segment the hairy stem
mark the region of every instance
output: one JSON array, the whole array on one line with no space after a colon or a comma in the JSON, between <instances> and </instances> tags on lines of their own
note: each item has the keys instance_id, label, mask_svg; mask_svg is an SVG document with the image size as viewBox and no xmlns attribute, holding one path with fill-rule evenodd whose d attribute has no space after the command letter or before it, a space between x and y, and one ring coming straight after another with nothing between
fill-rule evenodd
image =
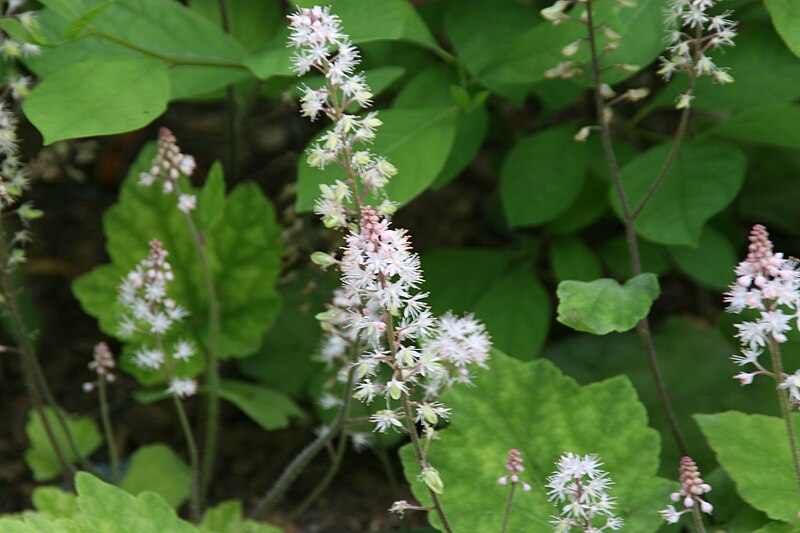
<instances>
[{"instance_id":1,"label":"hairy stem","mask_svg":"<svg viewBox=\"0 0 800 533\"><path fill-rule=\"evenodd\" d=\"M293 521L304 514L308 507L312 504L323 494L335 477L341 466L344 455L346 451L349 438L346 431L339 431L339 440L331 464L323 477L314 488L289 516L289 521Z\"/></svg>"},{"instance_id":2,"label":"hairy stem","mask_svg":"<svg viewBox=\"0 0 800 533\"><path fill-rule=\"evenodd\" d=\"M706 532L700 510L697 505L694 505L691 510L691 513L696 532L699 533L706 533Z\"/></svg>"},{"instance_id":3,"label":"hairy stem","mask_svg":"<svg viewBox=\"0 0 800 533\"><path fill-rule=\"evenodd\" d=\"M505 533L506 531L512 507L516 484L512 482L510 487L509 494L505 507L504 512L500 533Z\"/></svg>"},{"instance_id":4,"label":"hairy stem","mask_svg":"<svg viewBox=\"0 0 800 533\"><path fill-rule=\"evenodd\" d=\"M174 393L172 396L179 419L182 431L187 444L190 460L192 472L192 488L190 504L190 513L193 521L199 521L201 513L199 478L199 459L197 447L192 431L191 427L182 402Z\"/></svg>"},{"instance_id":5,"label":"hairy stem","mask_svg":"<svg viewBox=\"0 0 800 533\"><path fill-rule=\"evenodd\" d=\"M635 227L635 221L624 189L611 139L610 127L603 98L600 91L602 83L593 17L593 2L590 0L586 5L588 36L591 54L591 65L594 84L594 97L598 121L600 128L603 151L612 179L613 185L620 204L623 216L631 266L634 276L641 274L641 261ZM656 386L662 408L665 414L674 439L682 455L688 455L685 443L666 388L666 384L660 369L648 319L644 317L637 326L637 331L644 347L651 375Z\"/></svg>"},{"instance_id":6,"label":"hairy stem","mask_svg":"<svg viewBox=\"0 0 800 533\"><path fill-rule=\"evenodd\" d=\"M313 458L342 431L346 413L349 409L354 379L354 370L351 368L342 398L343 402L342 408L337 417L330 427L299 453L285 468L274 485L270 489L257 503L250 517L258 519L266 516L280 500L294 481Z\"/></svg>"},{"instance_id":7,"label":"hairy stem","mask_svg":"<svg viewBox=\"0 0 800 533\"><path fill-rule=\"evenodd\" d=\"M98 375L98 387L101 419L105 438L107 445L112 471L112 480L115 484L119 482L119 458L110 417L107 395L106 378L102 375Z\"/></svg>"},{"instance_id":8,"label":"hairy stem","mask_svg":"<svg viewBox=\"0 0 800 533\"><path fill-rule=\"evenodd\" d=\"M784 374L781 354L779 348L772 339L767 339L767 344L770 356L772 367L772 373L776 383L776 391L778 402L780 406L781 414L784 421L787 437L792 459L794 474L799 490L800 488L800 458L798 454L797 442L792 421L788 399L786 393L779 387L782 383Z\"/></svg>"}]
</instances>

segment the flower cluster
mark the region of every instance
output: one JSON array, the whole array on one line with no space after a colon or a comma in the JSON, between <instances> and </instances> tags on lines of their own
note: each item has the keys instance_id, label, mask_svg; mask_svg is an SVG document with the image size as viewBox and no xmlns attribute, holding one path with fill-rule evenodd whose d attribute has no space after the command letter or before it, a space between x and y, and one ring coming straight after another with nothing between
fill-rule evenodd
<instances>
[{"instance_id":1,"label":"flower cluster","mask_svg":"<svg viewBox=\"0 0 800 533\"><path fill-rule=\"evenodd\" d=\"M522 465L523 461L520 450L512 449L508 453L508 459L505 467L510 473L503 476L498 479L498 484L502 485L513 484L511 485L521 484L524 491L528 492L532 490L532 487L527 483L521 480L519 476L525 469Z\"/></svg>"},{"instance_id":2,"label":"flower cluster","mask_svg":"<svg viewBox=\"0 0 800 533\"><path fill-rule=\"evenodd\" d=\"M332 185L321 185L322 196L316 200L314 211L321 216L327 228L344 228L348 219L357 215L352 204L361 205L369 194L383 199L377 210L381 215L391 215L396 209L396 205L384 197L384 187L397 171L389 161L370 152L366 147L375 137L375 131L382 123L374 111L360 117L346 111L352 106L367 108L371 103L372 95L362 73L357 73L356 68L360 62L358 52L342 29L339 18L331 13L328 7L303 8L289 17L291 30L290 45L297 50L293 59L293 69L301 76L313 69L325 76L327 82L319 88L302 87L301 108L302 114L314 120L322 113L334 123L308 151L308 164L323 169L332 163L350 170L350 177L345 181L338 180Z\"/></svg>"},{"instance_id":3,"label":"flower cluster","mask_svg":"<svg viewBox=\"0 0 800 533\"><path fill-rule=\"evenodd\" d=\"M97 380L93 382L85 382L83 385L84 392L91 392L100 385L100 381L107 383L112 383L117 379L113 371L116 365L114 357L108 346L105 342L100 342L94 348L93 360L88 364L88 368L97 374Z\"/></svg>"},{"instance_id":4,"label":"flower cluster","mask_svg":"<svg viewBox=\"0 0 800 533\"><path fill-rule=\"evenodd\" d=\"M16 117L4 104L0 104L0 157L2 161L0 165L0 210L4 210L17 202L22 193L28 186L27 174L25 168L19 159L18 137L16 131L18 122Z\"/></svg>"},{"instance_id":5,"label":"flower cluster","mask_svg":"<svg viewBox=\"0 0 800 533\"><path fill-rule=\"evenodd\" d=\"M677 72L685 71L694 77L709 76L719 83L730 83L734 81L727 68L718 67L708 54L710 50L728 46L734 46L733 40L736 36L737 22L731 19L732 11L724 11L717 14L710 13L719 0L669 0L665 18L668 30L668 39L667 55L660 58L661 66L658 73L668 80ZM677 108L689 107L693 96L688 92L678 97Z\"/></svg>"},{"instance_id":6,"label":"flower cluster","mask_svg":"<svg viewBox=\"0 0 800 533\"><path fill-rule=\"evenodd\" d=\"M602 464L597 456L593 455L582 456L569 452L561 457L556 464L557 470L547 479L548 499L555 504L562 506L560 516L554 516L552 522L557 532L565 533L571 531L573 527L585 532L599 532L607 529L618 530L623 527L623 519L614 516L615 498L608 495L607 490L613 483L606 472L599 469Z\"/></svg>"},{"instance_id":7,"label":"flower cluster","mask_svg":"<svg viewBox=\"0 0 800 533\"><path fill-rule=\"evenodd\" d=\"M186 194L181 192L178 180L181 175L191 177L196 167L195 159L190 155L183 154L177 144L176 138L169 129L163 127L159 129L158 149L157 154L153 160L149 171L140 173L139 183L144 186L150 187L159 180L162 184L163 193L175 193L178 198L178 208L187 214L196 208L197 198L192 194Z\"/></svg>"},{"instance_id":8,"label":"flower cluster","mask_svg":"<svg viewBox=\"0 0 800 533\"><path fill-rule=\"evenodd\" d=\"M684 505L684 510L678 511L672 504L660 511L662 518L671 524L676 523L680 520L681 515L699 507L702 512L711 514L713 510L713 506L701 498L702 495L711 491L711 486L704 482L694 461L689 456L683 456L680 462L679 475L681 486L679 491L671 494L670 496L673 502L680 502Z\"/></svg>"},{"instance_id":9,"label":"flower cluster","mask_svg":"<svg viewBox=\"0 0 800 533\"><path fill-rule=\"evenodd\" d=\"M37 55L42 51L38 45L26 42L21 42L4 33L0 35L0 56L7 60L15 61L24 58ZM17 20L25 31L31 34L38 34L40 30L37 18L33 12L25 12L17 13L18 9L26 2L23 0L12 0L6 3L6 8L2 18L12 18Z\"/></svg>"},{"instance_id":10,"label":"flower cluster","mask_svg":"<svg viewBox=\"0 0 800 533\"><path fill-rule=\"evenodd\" d=\"M184 378L172 376L174 364L180 361L187 362L195 353L195 347L190 341L179 340L172 345L170 350L165 350L163 337L176 322L180 322L188 315L188 311L167 296L169 283L174 278L171 266L167 259L169 254L163 247L162 243L154 239L149 242L150 250L149 256L138 264L123 280L118 289L118 300L123 309L118 330L121 336L130 337L138 333L150 339L151 343L143 344L134 352L133 363L142 369L161 372L171 379L170 392L183 397L194 393L196 385L189 386Z\"/></svg>"},{"instance_id":11,"label":"flower cluster","mask_svg":"<svg viewBox=\"0 0 800 533\"><path fill-rule=\"evenodd\" d=\"M765 349L770 350L787 341L787 333L793 329L793 324L800 328L800 274L797 270L797 260L784 258L783 253L775 253L766 228L756 224L752 229L749 238L748 255L735 269L737 279L723 297L729 312L737 314L748 310L757 314L758 318L752 321L744 321L735 325L738 331L736 335L741 345L741 353L731 357L738 366L753 365L756 370L749 372L741 372L734 377L744 385L751 384L755 376L764 374L775 378L775 374L764 367L759 360ZM791 375L782 374L778 377L784 380L780 387L788 390L793 403L800 404L800 370Z\"/></svg>"}]
</instances>

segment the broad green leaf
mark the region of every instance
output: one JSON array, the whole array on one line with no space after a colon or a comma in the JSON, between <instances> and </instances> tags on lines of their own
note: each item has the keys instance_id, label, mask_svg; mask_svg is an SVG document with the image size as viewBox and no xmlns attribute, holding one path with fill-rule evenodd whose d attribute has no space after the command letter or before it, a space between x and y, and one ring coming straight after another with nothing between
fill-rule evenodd
<instances>
[{"instance_id":1,"label":"broad green leaf","mask_svg":"<svg viewBox=\"0 0 800 533\"><path fill-rule=\"evenodd\" d=\"M124 476L120 483L121 488L134 495L138 495L144 491L152 491L159 495L173 508L177 508L188 499L191 492L192 475L191 468L169 447L163 444L153 444L140 447L132 454Z\"/></svg>"},{"instance_id":2,"label":"broad green leaf","mask_svg":"<svg viewBox=\"0 0 800 533\"><path fill-rule=\"evenodd\" d=\"M320 371L320 365L311 358L319 349L322 332L319 321L315 319L316 314L324 310L324 304L330 301L334 285L332 275L320 280L302 270L297 277L279 288L283 304L273 326L264 336L261 349L255 354L239 361L239 367L244 374L257 380L263 385L297 398L305 396L310 380Z\"/></svg>"},{"instance_id":3,"label":"broad green leaf","mask_svg":"<svg viewBox=\"0 0 800 533\"><path fill-rule=\"evenodd\" d=\"M600 261L595 253L579 239L573 236L555 240L550 244L549 253L550 262L556 277L560 281L568 280L589 281L599 278L602 274L602 267Z\"/></svg>"},{"instance_id":4,"label":"broad green leaf","mask_svg":"<svg viewBox=\"0 0 800 533\"><path fill-rule=\"evenodd\" d=\"M593 174L589 173L579 194L569 207L559 215L546 224L546 230L559 235L571 235L595 222L609 210L610 206L608 199L609 184Z\"/></svg>"},{"instance_id":5,"label":"broad green leaf","mask_svg":"<svg viewBox=\"0 0 800 533\"><path fill-rule=\"evenodd\" d=\"M501 172L501 196L507 221L512 228L538 225L553 219L563 212L576 200L582 189L586 176L586 155L584 145L574 140L574 128L571 124L549 129L531 136L525 137L518 141L507 156Z\"/></svg>"},{"instance_id":6,"label":"broad green leaf","mask_svg":"<svg viewBox=\"0 0 800 533\"><path fill-rule=\"evenodd\" d=\"M703 77L698 80L694 93L692 108L718 110L743 110L748 108L767 104L788 103L800 98L800 60L788 50L786 46L770 27L754 23L736 37L735 47L726 49L724 54L712 52L711 57L719 67L730 68L730 73L735 79L734 83L722 86L713 82L709 77ZM677 96L686 91L686 80L684 75L676 78L652 100L651 105L674 107Z\"/></svg>"},{"instance_id":7,"label":"broad green leaf","mask_svg":"<svg viewBox=\"0 0 800 533\"><path fill-rule=\"evenodd\" d=\"M603 261L610 271L617 277L621 279L627 279L633 276L627 241L624 236L620 235L602 243L599 252ZM641 240L638 244L642 270L660 275L665 273L669 270L671 265L669 257L664 247L652 244Z\"/></svg>"},{"instance_id":8,"label":"broad green leaf","mask_svg":"<svg viewBox=\"0 0 800 533\"><path fill-rule=\"evenodd\" d=\"M76 38L104 11L112 4L114 0L109 0L93 8L76 19L65 28L63 34L65 38L70 40Z\"/></svg>"},{"instance_id":9,"label":"broad green leaf","mask_svg":"<svg viewBox=\"0 0 800 533\"><path fill-rule=\"evenodd\" d=\"M471 312L486 325L495 346L503 350L514 350L513 355L525 359L531 359L537 356L549 333L551 309L547 292L529 268L515 264L510 254L493 250L471 249L437 250L423 256L422 261L426 282L424 289L430 292L429 302L435 314L441 314L451 309L457 314Z\"/></svg>"},{"instance_id":10,"label":"broad green leaf","mask_svg":"<svg viewBox=\"0 0 800 533\"><path fill-rule=\"evenodd\" d=\"M745 390L731 377L740 370L729 358L735 349L729 336L695 316L669 316L664 322L654 325L653 332L654 342L676 415L681 424L685 440L692 443L692 457L699 463L704 474L709 473L715 464L714 457L697 425L687 422L698 409L714 412L732 408L765 414L774 413L776 408L774 385L770 380L756 381ZM574 334L546 346L543 356L555 362L563 371L583 384L624 374L630 378L648 409L651 425L662 433L663 441L664 475L673 479L676 475L678 462L682 454L676 447L661 405L641 342L635 331L622 334L599 336L588 334ZM714 485L716 495L718 487Z\"/></svg>"},{"instance_id":11,"label":"broad green leaf","mask_svg":"<svg viewBox=\"0 0 800 533\"><path fill-rule=\"evenodd\" d=\"M570 281L562 281L558 286L557 293L559 301L557 318L559 322L578 331L602 335L612 332L623 332L631 329L648 314L653 301L658 297L660 290L656 274L644 273L627 281L621 286L616 280L605 278L590 282Z\"/></svg>"},{"instance_id":12,"label":"broad green leaf","mask_svg":"<svg viewBox=\"0 0 800 533\"><path fill-rule=\"evenodd\" d=\"M70 518L74 516L77 511L77 505L76 496L70 492L66 492L58 487L48 486L42 486L34 489L32 497L32 502L35 509L51 519L64 518Z\"/></svg>"},{"instance_id":13,"label":"broad green leaf","mask_svg":"<svg viewBox=\"0 0 800 533\"><path fill-rule=\"evenodd\" d=\"M258 349L262 336L278 312L279 299L274 287L280 264L279 228L275 220L272 206L257 186L246 183L235 188L220 207L220 177L214 177L220 169L214 169L207 183L208 191L195 191L198 195L197 221L199 231L203 234L220 305L220 356L225 357L245 357ZM191 312L190 317L170 331L171 338L195 339L201 347L207 345L207 299L195 249L182 213L177 210L175 196L163 194L159 186L149 188L138 185L138 174L148 168L154 152L152 145L142 151L122 186L119 203L108 210L104 217L104 226L111 263L99 267L75 281L73 291L86 312L98 318L101 330L116 337L119 312L115 291L120 279L147 255L149 241L154 238L161 240L170 254L169 259L177 276L170 287L171 296ZM160 382L161 378L132 365L123 357L122 365L145 384ZM192 358L183 370L190 374L198 373L203 358ZM217 218L209 212L217 207L223 214Z\"/></svg>"},{"instance_id":14,"label":"broad green leaf","mask_svg":"<svg viewBox=\"0 0 800 533\"><path fill-rule=\"evenodd\" d=\"M169 95L169 83L167 66L163 62L152 59L131 59L126 60L114 59L95 59L68 66L46 78L34 88L24 102L23 108L27 117L42 133L46 145L62 139L119 133L141 128L154 120L164 112Z\"/></svg>"},{"instance_id":15,"label":"broad green leaf","mask_svg":"<svg viewBox=\"0 0 800 533\"><path fill-rule=\"evenodd\" d=\"M211 167L203 187L197 211L197 215L203 228L207 231L215 227L222 218L224 214L225 206L225 191L224 172L221 164L218 160Z\"/></svg>"},{"instance_id":16,"label":"broad green leaf","mask_svg":"<svg viewBox=\"0 0 800 533\"><path fill-rule=\"evenodd\" d=\"M754 414L750 415L735 411L711 415L695 415L695 419L701 428L720 462L736 483L739 493L746 501L772 518L783 521L796 526L800 525L797 513L800 494L793 472L792 461L784 423L780 418ZM795 413L793 417L795 428L800 421L800 416Z\"/></svg>"},{"instance_id":17,"label":"broad green leaf","mask_svg":"<svg viewBox=\"0 0 800 533\"><path fill-rule=\"evenodd\" d=\"M25 462L32 470L35 481L46 481L57 477L61 472L58 460L48 438L41 420L36 412L31 409L25 430L30 442L30 447L24 454ZM103 440L95 422L89 418L72 418L66 417L66 424L72 434L76 446L79 453L86 457L92 454L101 444ZM78 459L71 449L66 435L58 422L56 414L49 408L45 408L45 414L56 441L67 463L74 464Z\"/></svg>"},{"instance_id":18,"label":"broad green leaf","mask_svg":"<svg viewBox=\"0 0 800 533\"><path fill-rule=\"evenodd\" d=\"M738 258L733 246L725 236L708 225L701 235L699 244L696 248L688 247L670 247L670 253L679 267L691 277L703 284L721 291L725 290L734 280L733 269L738 262Z\"/></svg>"},{"instance_id":19,"label":"broad green leaf","mask_svg":"<svg viewBox=\"0 0 800 533\"><path fill-rule=\"evenodd\" d=\"M262 0L255 2L248 0L226 0L226 4L231 34L249 50L252 51L264 46L285 22L283 4L278 0ZM217 25L221 27L220 4L218 0L189 0L189 6Z\"/></svg>"},{"instance_id":20,"label":"broad green leaf","mask_svg":"<svg viewBox=\"0 0 800 533\"><path fill-rule=\"evenodd\" d=\"M468 165L480 148L487 133L489 117L484 105L479 105L469 111L459 107L455 125L455 137L447 161L433 185L434 188L441 187L450 181ZM439 64L429 67L408 81L394 99L392 106L396 109L402 108L411 109L430 106L452 106L455 102L451 89L457 86L457 74L451 69Z\"/></svg>"},{"instance_id":21,"label":"broad green leaf","mask_svg":"<svg viewBox=\"0 0 800 533\"><path fill-rule=\"evenodd\" d=\"M398 109L382 110L377 117L384 123L376 132L376 139L369 149L374 153L388 158L399 171L387 186L386 191L391 200L405 204L425 190L436 178L446 163L455 135L456 108L450 108ZM345 172L335 164L323 170L310 167L303 157L299 163L297 209L302 212L312 210L315 199L319 196L319 184L331 183L337 179L344 179Z\"/></svg>"},{"instance_id":22,"label":"broad green leaf","mask_svg":"<svg viewBox=\"0 0 800 533\"><path fill-rule=\"evenodd\" d=\"M288 426L290 417L303 417L303 411L287 396L277 391L246 382L233 380L221 380L220 385L220 396L235 405L266 431L284 428Z\"/></svg>"},{"instance_id":23,"label":"broad green leaf","mask_svg":"<svg viewBox=\"0 0 800 533\"><path fill-rule=\"evenodd\" d=\"M792 0L765 0L765 4L771 16L775 28L786 44L788 48L794 52L800 58L800 5Z\"/></svg>"},{"instance_id":24,"label":"broad green leaf","mask_svg":"<svg viewBox=\"0 0 800 533\"><path fill-rule=\"evenodd\" d=\"M720 136L735 140L760 144L767 144L792 148L800 148L800 130L797 126L800 122L800 105L786 104L775 104L748 108L712 128L710 132Z\"/></svg>"},{"instance_id":25,"label":"broad green leaf","mask_svg":"<svg viewBox=\"0 0 800 533\"><path fill-rule=\"evenodd\" d=\"M800 532L800 527L789 524L785 522L771 522L764 527L759 529L754 533L796 533Z\"/></svg>"},{"instance_id":26,"label":"broad green leaf","mask_svg":"<svg viewBox=\"0 0 800 533\"><path fill-rule=\"evenodd\" d=\"M704 140L693 140L683 144L674 163L662 184L641 212L636 221L637 233L647 239L661 244L697 246L705 223L731 203L743 184L746 164L744 155L735 147L718 141ZM637 206L656 178L671 148L671 143L666 143L653 148L635 158L620 170L629 204ZM619 214L619 202L612 190L611 197L612 203Z\"/></svg>"},{"instance_id":27,"label":"broad green leaf","mask_svg":"<svg viewBox=\"0 0 800 533\"><path fill-rule=\"evenodd\" d=\"M744 187L737 199L738 208L742 216L749 220L757 220L773 229L778 229L791 235L800 235L800 211L797 207L796 198L800 197L800 151L796 150L776 149L768 147L762 147L749 153L748 164L755 178L746 180Z\"/></svg>"},{"instance_id":28,"label":"broad green leaf","mask_svg":"<svg viewBox=\"0 0 800 533\"><path fill-rule=\"evenodd\" d=\"M554 469L554 462L565 452L599 455L614 482L609 494L619 499L617 506L626 521L625 529L641 533L656 532L662 523L655 509L665 501L672 484L655 476L659 461L660 438L649 426L645 410L629 381L619 377L582 388L547 361L521 362L495 350L489 362L490 369L478 369L474 388L454 387L442 399L453 410L451 424L430 447L428 460L439 472L445 485L441 500L455 531L498 531L509 489L498 485L497 479L505 473L504 466L509 449L516 448L522 452L526 469L521 477L535 488L530 492L517 492L507 531L552 531L551 515L559 513L546 497L545 479ZM415 496L425 505L431 500L418 478L419 466L408 444L401 451L404 469ZM433 512L428 514L434 524L438 524Z\"/></svg>"},{"instance_id":29,"label":"broad green leaf","mask_svg":"<svg viewBox=\"0 0 800 533\"><path fill-rule=\"evenodd\" d=\"M229 500L223 502L212 508L206 510L198 531L212 533L281 533L280 529L269 524L254 522L256 521L242 519L242 503L238 500Z\"/></svg>"}]
</instances>

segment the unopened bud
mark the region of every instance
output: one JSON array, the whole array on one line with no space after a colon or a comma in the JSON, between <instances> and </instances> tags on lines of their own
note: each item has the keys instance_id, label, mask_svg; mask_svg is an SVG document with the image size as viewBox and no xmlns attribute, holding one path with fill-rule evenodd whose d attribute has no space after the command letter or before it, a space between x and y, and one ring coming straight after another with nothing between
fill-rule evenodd
<instances>
[{"instance_id":1,"label":"unopened bud","mask_svg":"<svg viewBox=\"0 0 800 533\"><path fill-rule=\"evenodd\" d=\"M310 258L313 263L325 269L337 263L338 262L334 256L324 252L318 251L311 254Z\"/></svg>"},{"instance_id":2,"label":"unopened bud","mask_svg":"<svg viewBox=\"0 0 800 533\"><path fill-rule=\"evenodd\" d=\"M591 130L591 126L586 126L582 128L575 134L574 139L579 142L585 142L588 138L590 134Z\"/></svg>"},{"instance_id":3,"label":"unopened bud","mask_svg":"<svg viewBox=\"0 0 800 533\"><path fill-rule=\"evenodd\" d=\"M422 474L422 479L428 488L435 493L441 495L443 492L443 483L439 474L437 470L432 467L428 466L423 469Z\"/></svg>"},{"instance_id":4,"label":"unopened bud","mask_svg":"<svg viewBox=\"0 0 800 533\"><path fill-rule=\"evenodd\" d=\"M579 51L582 40L579 39L565 46L562 50L562 54L566 57L570 57L575 55Z\"/></svg>"},{"instance_id":5,"label":"unopened bud","mask_svg":"<svg viewBox=\"0 0 800 533\"><path fill-rule=\"evenodd\" d=\"M645 87L635 89L629 89L625 94L626 99L631 102L635 102L643 99L647 97L650 93L650 89Z\"/></svg>"}]
</instances>

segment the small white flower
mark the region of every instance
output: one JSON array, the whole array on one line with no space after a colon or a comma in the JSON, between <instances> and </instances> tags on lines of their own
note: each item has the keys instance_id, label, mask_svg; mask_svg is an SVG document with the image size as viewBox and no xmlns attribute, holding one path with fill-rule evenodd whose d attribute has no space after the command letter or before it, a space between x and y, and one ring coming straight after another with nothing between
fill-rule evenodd
<instances>
[{"instance_id":1,"label":"small white flower","mask_svg":"<svg viewBox=\"0 0 800 533\"><path fill-rule=\"evenodd\" d=\"M187 214L196 209L197 199L195 195L191 194L180 194L178 204L178 209Z\"/></svg>"},{"instance_id":2,"label":"small white flower","mask_svg":"<svg viewBox=\"0 0 800 533\"><path fill-rule=\"evenodd\" d=\"M782 389L788 389L788 390L793 401L800 402L800 370L798 370L793 374L787 375L784 379L784 381L778 386Z\"/></svg>"},{"instance_id":3,"label":"small white flower","mask_svg":"<svg viewBox=\"0 0 800 533\"><path fill-rule=\"evenodd\" d=\"M187 398L196 394L197 388L197 384L193 379L185 378L175 378L171 381L167 392L175 395L182 399Z\"/></svg>"},{"instance_id":4,"label":"small white flower","mask_svg":"<svg viewBox=\"0 0 800 533\"><path fill-rule=\"evenodd\" d=\"M383 433L390 428L402 428L403 425L395 411L391 410L382 410L372 414L369 420L375 424L375 431Z\"/></svg>"}]
</instances>

